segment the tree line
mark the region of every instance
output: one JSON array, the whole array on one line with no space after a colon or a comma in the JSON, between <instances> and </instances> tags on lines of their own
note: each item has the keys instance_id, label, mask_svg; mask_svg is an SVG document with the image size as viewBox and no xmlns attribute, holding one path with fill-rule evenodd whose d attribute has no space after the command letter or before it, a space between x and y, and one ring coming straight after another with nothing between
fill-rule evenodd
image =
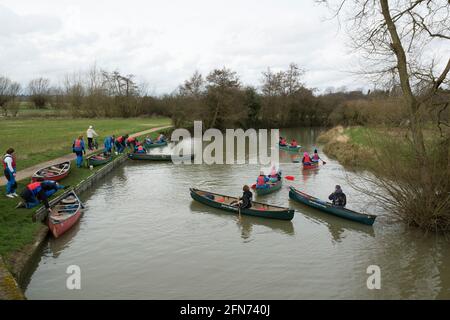
<instances>
[{"instance_id":1,"label":"tree line","mask_svg":"<svg viewBox=\"0 0 450 320\"><path fill-rule=\"evenodd\" d=\"M93 67L84 72L66 75L62 84L52 86L49 79L39 78L31 80L26 88L6 77L0 77L0 106L3 116L17 116L21 101L25 100L35 109L46 109L67 110L72 117L132 117L157 115L171 117L176 127L190 127L194 120L202 120L205 127L226 128L317 126L381 124L400 125L408 118L399 90L395 87L384 90L359 90L349 91L344 87L337 89L329 88L319 95L316 89L307 87L304 81L305 71L293 62L285 70L274 71L269 68L262 73L259 86L251 86L243 84L238 73L228 68L214 69L204 76L197 71L180 85L174 92L160 96L151 95L144 84L137 83L134 75L125 75L117 71L108 71Z\"/></svg>"}]
</instances>

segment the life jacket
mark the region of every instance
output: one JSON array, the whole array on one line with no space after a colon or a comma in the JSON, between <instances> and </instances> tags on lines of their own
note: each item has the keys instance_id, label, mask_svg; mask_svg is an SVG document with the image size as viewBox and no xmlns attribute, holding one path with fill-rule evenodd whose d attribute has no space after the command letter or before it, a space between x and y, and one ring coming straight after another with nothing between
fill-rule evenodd
<instances>
[{"instance_id":1,"label":"life jacket","mask_svg":"<svg viewBox=\"0 0 450 320\"><path fill-rule=\"evenodd\" d=\"M313 156L313 160L318 161L320 159L318 154L316 152Z\"/></svg>"},{"instance_id":2,"label":"life jacket","mask_svg":"<svg viewBox=\"0 0 450 320\"><path fill-rule=\"evenodd\" d=\"M310 156L308 155L304 155L303 162L306 163L311 163L312 162Z\"/></svg>"},{"instance_id":3,"label":"life jacket","mask_svg":"<svg viewBox=\"0 0 450 320\"><path fill-rule=\"evenodd\" d=\"M76 139L74 142L74 148L82 149L81 148L81 141L80 139Z\"/></svg>"},{"instance_id":4,"label":"life jacket","mask_svg":"<svg viewBox=\"0 0 450 320\"><path fill-rule=\"evenodd\" d=\"M15 171L16 167L16 164L15 159L12 155L8 154L6 154L3 159L2 161L4 170L6 170L7 166L6 161L5 163L6 158L10 157L11 159L12 157L12 166Z\"/></svg>"},{"instance_id":5,"label":"life jacket","mask_svg":"<svg viewBox=\"0 0 450 320\"><path fill-rule=\"evenodd\" d=\"M35 197L41 190L42 189L41 182L34 182L27 185L28 190L30 190Z\"/></svg>"},{"instance_id":6,"label":"life jacket","mask_svg":"<svg viewBox=\"0 0 450 320\"><path fill-rule=\"evenodd\" d=\"M257 185L265 185L266 181L265 182L265 177L264 175L260 175L259 177L258 175L257 181Z\"/></svg>"},{"instance_id":7,"label":"life jacket","mask_svg":"<svg viewBox=\"0 0 450 320\"><path fill-rule=\"evenodd\" d=\"M137 151L140 152L144 152L144 149L142 145L140 145L137 147Z\"/></svg>"},{"instance_id":8,"label":"life jacket","mask_svg":"<svg viewBox=\"0 0 450 320\"><path fill-rule=\"evenodd\" d=\"M124 137L123 136L119 136L116 140L118 143L122 143L124 139Z\"/></svg>"},{"instance_id":9,"label":"life jacket","mask_svg":"<svg viewBox=\"0 0 450 320\"><path fill-rule=\"evenodd\" d=\"M135 137L129 137L127 140L128 143L134 142L136 139Z\"/></svg>"},{"instance_id":10,"label":"life jacket","mask_svg":"<svg viewBox=\"0 0 450 320\"><path fill-rule=\"evenodd\" d=\"M286 145L287 143L285 139L282 139L280 143L282 145Z\"/></svg>"},{"instance_id":11,"label":"life jacket","mask_svg":"<svg viewBox=\"0 0 450 320\"><path fill-rule=\"evenodd\" d=\"M296 141L292 141L291 144L292 147L296 147L298 145Z\"/></svg>"}]
</instances>

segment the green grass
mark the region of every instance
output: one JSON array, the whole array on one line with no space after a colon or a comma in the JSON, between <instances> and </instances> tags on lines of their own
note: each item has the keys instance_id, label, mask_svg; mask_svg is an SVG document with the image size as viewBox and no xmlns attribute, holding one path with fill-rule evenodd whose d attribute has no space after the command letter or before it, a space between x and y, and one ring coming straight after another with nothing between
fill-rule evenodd
<instances>
[{"instance_id":1,"label":"green grass","mask_svg":"<svg viewBox=\"0 0 450 320\"><path fill-rule=\"evenodd\" d=\"M72 142L77 136L82 135L86 138L85 134L89 125L93 125L96 132L100 135L97 139L100 146L102 146L103 140L107 135L115 134L118 135L128 133L133 133L160 126L171 125L170 118L159 118L100 119L24 119L12 120L4 119L0 120L0 152L4 153L9 147L13 147L16 151L17 163L18 170L71 153L72 151Z\"/></svg>"},{"instance_id":2,"label":"green grass","mask_svg":"<svg viewBox=\"0 0 450 320\"><path fill-rule=\"evenodd\" d=\"M38 207L31 209L14 209L21 198L11 199L6 197L6 187L1 185L0 190L0 255L5 257L19 250L25 246L33 242L36 233L40 227L40 223L32 223L32 216ZM103 166L94 167L92 171L86 168L77 168L74 160L71 166L71 170L69 175L60 182L64 185L76 186L78 183L87 178ZM18 182L18 185L17 194L26 187L30 180L26 179ZM155 131L149 135L155 139L159 133ZM59 190L53 197L54 197L65 191Z\"/></svg>"}]
</instances>

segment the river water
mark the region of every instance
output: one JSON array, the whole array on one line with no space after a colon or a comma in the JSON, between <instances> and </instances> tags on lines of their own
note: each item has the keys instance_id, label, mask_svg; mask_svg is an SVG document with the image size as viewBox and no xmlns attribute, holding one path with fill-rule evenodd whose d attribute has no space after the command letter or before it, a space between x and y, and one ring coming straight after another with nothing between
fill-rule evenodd
<instances>
[{"instance_id":1,"label":"river water","mask_svg":"<svg viewBox=\"0 0 450 320\"><path fill-rule=\"evenodd\" d=\"M288 153L280 151L282 175L294 175L295 181L285 181L282 190L256 199L263 202L295 208L296 214L292 221L278 221L244 216L240 219L236 216L193 201L189 193L189 186L236 196L241 194L242 185L253 183L261 168L255 165L176 165L165 163L129 161L81 197L87 207L78 225L58 239L50 239L44 247L40 258L26 288L26 296L30 299L313 299L450 299L450 242L436 235L427 235L396 222L376 205L350 187L347 182L354 174L348 172L337 162L321 154L327 163L316 170L302 171L298 163L291 163ZM325 200L337 182L342 186L348 197L348 208L380 215L372 227L333 217L289 200L287 186L292 185ZM284 129L281 134L295 138L308 150L318 147L315 143L320 129ZM81 290L66 289L67 268L72 265L79 266L81 271ZM367 267L377 265L381 272L381 289L369 290Z\"/></svg>"}]
</instances>

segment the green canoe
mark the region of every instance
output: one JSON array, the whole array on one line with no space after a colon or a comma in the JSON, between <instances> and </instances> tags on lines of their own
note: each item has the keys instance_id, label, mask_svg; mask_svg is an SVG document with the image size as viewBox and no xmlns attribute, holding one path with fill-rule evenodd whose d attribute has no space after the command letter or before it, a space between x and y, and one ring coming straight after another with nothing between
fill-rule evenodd
<instances>
[{"instance_id":1,"label":"green canoe","mask_svg":"<svg viewBox=\"0 0 450 320\"><path fill-rule=\"evenodd\" d=\"M157 154L137 153L129 153L128 155L129 159L136 160L158 161L172 161L172 155L170 154ZM187 155L181 157L181 160L186 160L193 159L195 155Z\"/></svg>"},{"instance_id":2,"label":"green canoe","mask_svg":"<svg viewBox=\"0 0 450 320\"><path fill-rule=\"evenodd\" d=\"M238 198L200 190L194 188L190 188L190 193L192 198L197 201L209 206L237 214L239 213L239 209L230 203L238 200ZM246 215L265 218L285 220L292 220L294 216L294 210L289 208L274 206L252 201L252 207L247 209L241 209L240 212L242 215Z\"/></svg>"},{"instance_id":3,"label":"green canoe","mask_svg":"<svg viewBox=\"0 0 450 320\"><path fill-rule=\"evenodd\" d=\"M277 181L277 182L269 184L271 186L267 188L261 188L259 189L255 187L254 189L256 194L260 196L262 195L266 195L281 189L282 185L282 180Z\"/></svg>"},{"instance_id":4,"label":"green canoe","mask_svg":"<svg viewBox=\"0 0 450 320\"><path fill-rule=\"evenodd\" d=\"M322 211L326 213L350 220L368 225L373 225L377 215L366 214L360 213L341 207L334 206L330 203L319 199L302 192L298 190L293 187L290 187L289 197L293 200Z\"/></svg>"},{"instance_id":5,"label":"green canoe","mask_svg":"<svg viewBox=\"0 0 450 320\"><path fill-rule=\"evenodd\" d=\"M90 167L91 165L95 167L96 166L102 165L112 161L113 157L111 155L109 156L104 156L100 154L96 154L98 155L92 155L88 157L87 156L86 162L87 160L87 166Z\"/></svg>"},{"instance_id":6,"label":"green canoe","mask_svg":"<svg viewBox=\"0 0 450 320\"><path fill-rule=\"evenodd\" d=\"M145 149L161 147L169 145L167 141L163 141L165 142L159 143L155 142L151 144L145 143L144 146Z\"/></svg>"},{"instance_id":7,"label":"green canoe","mask_svg":"<svg viewBox=\"0 0 450 320\"><path fill-rule=\"evenodd\" d=\"M290 145L282 146L278 144L279 149L282 150L292 152L298 152L301 148L301 146L291 147Z\"/></svg>"}]
</instances>

